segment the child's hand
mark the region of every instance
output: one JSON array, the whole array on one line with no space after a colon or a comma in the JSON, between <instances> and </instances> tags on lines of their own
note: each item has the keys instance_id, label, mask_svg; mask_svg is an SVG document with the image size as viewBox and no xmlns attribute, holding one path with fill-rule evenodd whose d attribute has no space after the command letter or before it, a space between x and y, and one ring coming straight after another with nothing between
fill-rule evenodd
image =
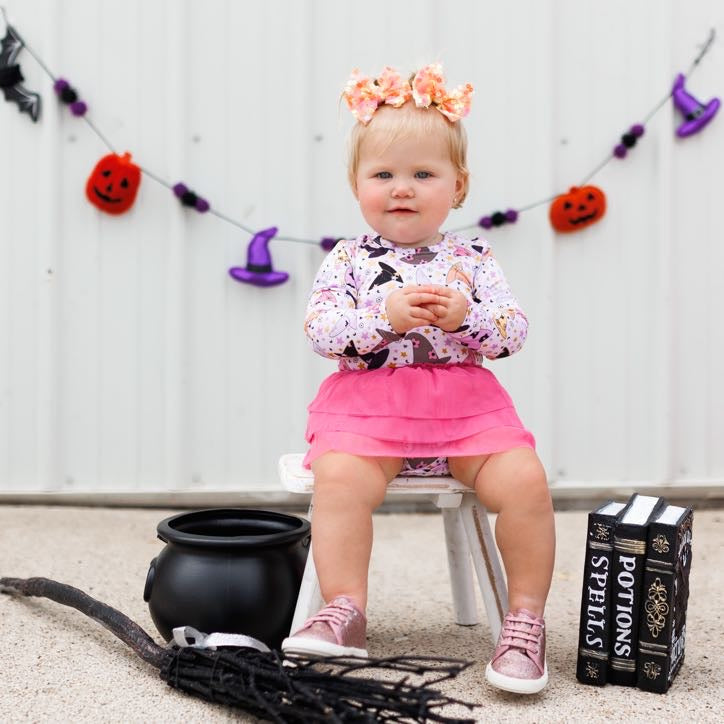
<instances>
[{"instance_id":1,"label":"child's hand","mask_svg":"<svg viewBox=\"0 0 724 724\"><path fill-rule=\"evenodd\" d=\"M437 321L433 324L444 331L452 332L460 327L467 313L468 304L468 300L460 291L447 287L435 285L431 288L437 296L437 301L424 306L437 317Z\"/></svg>"},{"instance_id":2,"label":"child's hand","mask_svg":"<svg viewBox=\"0 0 724 724\"><path fill-rule=\"evenodd\" d=\"M426 286L413 285L404 287L393 292L386 299L386 313L392 329L399 334L403 334L415 328L429 324L440 325L433 308L437 306L442 307L439 296L436 292L439 287Z\"/></svg>"}]
</instances>

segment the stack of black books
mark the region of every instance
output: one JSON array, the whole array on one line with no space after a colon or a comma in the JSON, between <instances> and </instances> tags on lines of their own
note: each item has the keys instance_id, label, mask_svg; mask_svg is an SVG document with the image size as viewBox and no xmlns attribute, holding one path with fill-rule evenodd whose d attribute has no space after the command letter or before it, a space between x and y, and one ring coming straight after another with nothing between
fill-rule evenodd
<instances>
[{"instance_id":1,"label":"stack of black books","mask_svg":"<svg viewBox=\"0 0 724 724\"><path fill-rule=\"evenodd\" d=\"M583 684L601 686L608 682L663 693L668 690L684 659L692 536L693 510L689 507L670 505L661 497L633 494L627 503L609 501L589 514L581 608L576 677Z\"/></svg>"}]
</instances>

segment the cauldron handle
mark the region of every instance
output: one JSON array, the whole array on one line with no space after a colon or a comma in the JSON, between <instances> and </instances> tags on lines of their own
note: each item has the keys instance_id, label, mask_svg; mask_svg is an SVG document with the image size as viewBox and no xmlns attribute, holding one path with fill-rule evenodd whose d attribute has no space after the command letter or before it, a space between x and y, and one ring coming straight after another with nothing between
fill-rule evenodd
<instances>
[{"instance_id":1,"label":"cauldron handle","mask_svg":"<svg viewBox=\"0 0 724 724\"><path fill-rule=\"evenodd\" d=\"M151 597L152 589L155 577L157 557L151 561L147 575L144 590L143 597L145 602L149 602Z\"/></svg>"}]
</instances>

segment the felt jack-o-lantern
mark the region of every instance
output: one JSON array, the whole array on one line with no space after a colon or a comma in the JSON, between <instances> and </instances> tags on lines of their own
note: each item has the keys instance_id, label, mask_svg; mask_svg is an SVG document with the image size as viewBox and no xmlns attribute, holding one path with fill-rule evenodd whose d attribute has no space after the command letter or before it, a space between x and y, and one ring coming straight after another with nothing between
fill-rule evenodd
<instances>
[{"instance_id":1,"label":"felt jack-o-lantern","mask_svg":"<svg viewBox=\"0 0 724 724\"><path fill-rule=\"evenodd\" d=\"M606 211L606 197L602 190L592 185L587 185L580 187L572 187L569 192L556 197L550 206L549 215L551 224L556 231L563 232L573 232L578 231L600 220Z\"/></svg>"},{"instance_id":2,"label":"felt jack-o-lantern","mask_svg":"<svg viewBox=\"0 0 724 724\"><path fill-rule=\"evenodd\" d=\"M141 179L141 172L139 167L131 162L131 154L126 152L122 156L112 153L105 156L97 163L86 184L86 195L89 201L102 211L114 215L123 213L131 207L135 199Z\"/></svg>"}]
</instances>

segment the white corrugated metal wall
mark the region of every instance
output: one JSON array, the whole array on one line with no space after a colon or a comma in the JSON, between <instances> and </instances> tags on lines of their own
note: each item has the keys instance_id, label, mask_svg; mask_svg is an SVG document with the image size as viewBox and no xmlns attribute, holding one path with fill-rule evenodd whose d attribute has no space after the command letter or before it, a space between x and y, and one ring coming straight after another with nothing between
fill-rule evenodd
<instances>
[{"instance_id":1,"label":"white corrugated metal wall","mask_svg":"<svg viewBox=\"0 0 724 724\"><path fill-rule=\"evenodd\" d=\"M435 59L443 60L450 85L471 81L478 89L468 126L473 187L464 208L451 214L450 227L460 226L496 209L521 206L576 184L604 158L621 133L644 116L666 94L677 71L687 69L712 26L724 33L724 6L714 0L588 2L579 0L337 2L315 1L5 0L9 19L55 74L68 78L90 106L89 117L120 152L130 150L141 165L173 183L182 179L221 212L256 229L277 225L281 234L315 238L361 232L364 224L346 185L343 151L350 115L337 107L340 89L354 65L372 73L388 63L408 70ZM133 210L118 218L102 215L84 200L84 181L106 149L86 125L57 104L48 78L25 50L20 57L27 87L40 90L45 105L38 125L4 102L0 111L0 491L262 490L276 488L276 458L283 452L304 449L305 405L334 363L316 358L304 341L301 325L307 292L324 252L314 246L273 241L274 266L292 273L288 284L270 290L243 286L227 277L227 267L244 264L248 235L217 218L183 210L167 189L146 177ZM544 206L523 214L519 223L487 234L531 321L530 341L520 354L492 365L516 399L553 481L700 481L718 484L724 479L724 354L721 209L724 184L724 117L718 118L701 134L680 142L673 137L678 118L669 102L652 120L642 141L624 161L611 162L592 180L608 194L609 211L603 222L577 235L554 236ZM724 51L718 38L688 86L702 100L724 93Z\"/></svg>"}]
</instances>

